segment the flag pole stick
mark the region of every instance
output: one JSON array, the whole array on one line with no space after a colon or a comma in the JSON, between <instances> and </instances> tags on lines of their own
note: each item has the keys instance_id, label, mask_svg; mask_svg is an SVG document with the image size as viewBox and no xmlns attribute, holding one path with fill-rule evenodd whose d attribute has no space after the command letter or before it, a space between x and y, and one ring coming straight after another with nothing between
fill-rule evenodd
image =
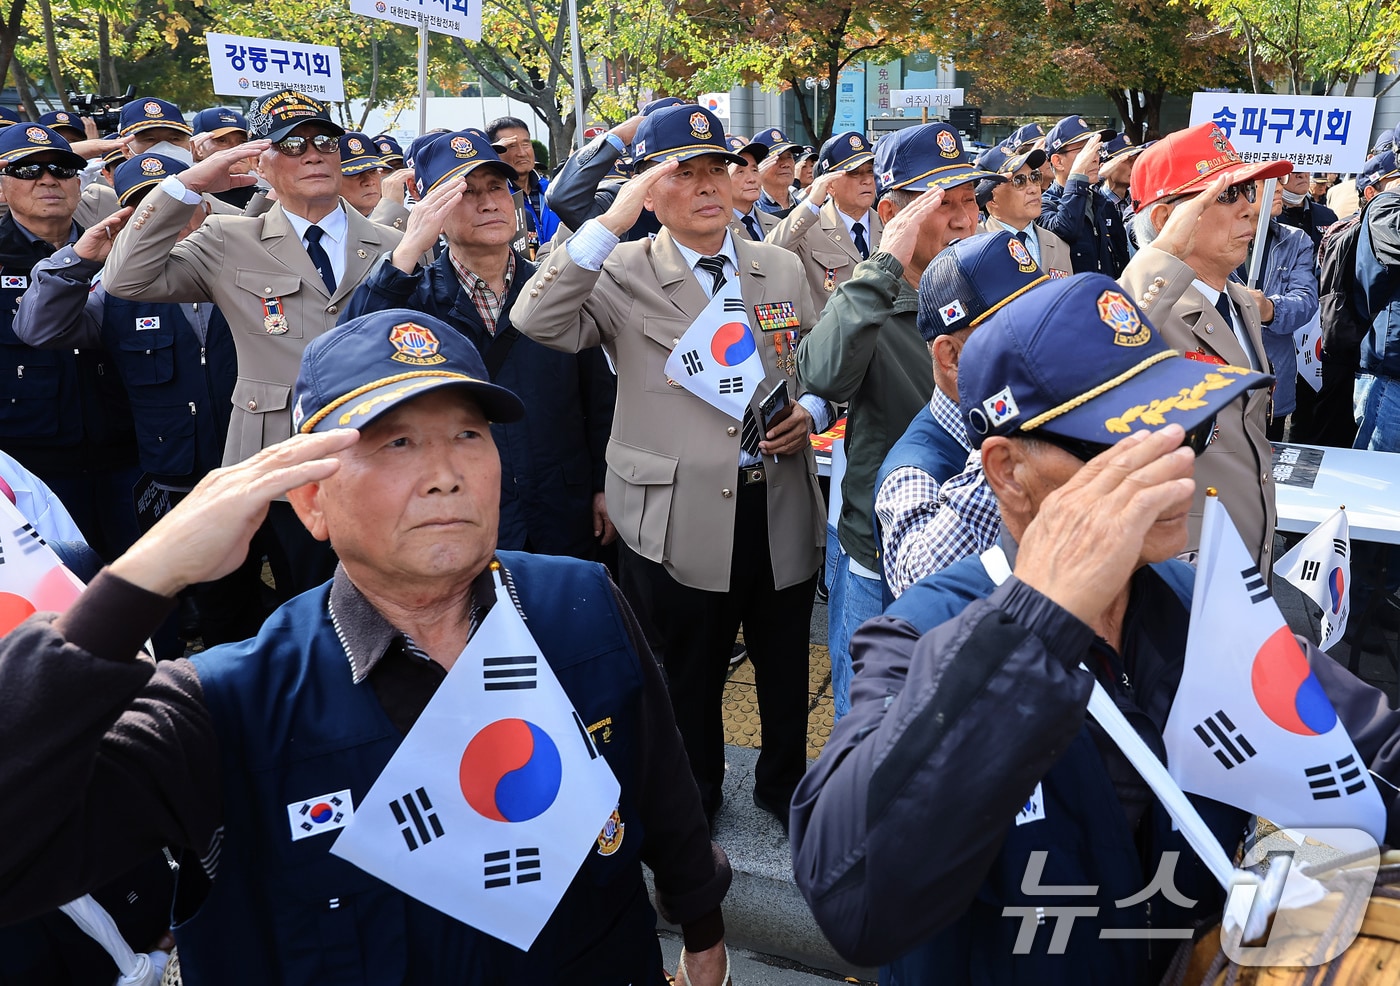
<instances>
[{"instance_id":1,"label":"flag pole stick","mask_svg":"<svg viewBox=\"0 0 1400 986\"><path fill-rule=\"evenodd\" d=\"M1250 258L1247 284L1251 288L1257 288L1262 265L1268 226L1272 209L1273 196L1277 182L1277 178L1269 178L1263 183L1262 200L1258 202L1259 208L1259 217Z\"/></svg>"},{"instance_id":2,"label":"flag pole stick","mask_svg":"<svg viewBox=\"0 0 1400 986\"><path fill-rule=\"evenodd\" d=\"M429 34L426 21L421 21L419 28L418 76L419 124L418 131L420 135L427 132L427 75Z\"/></svg>"}]
</instances>

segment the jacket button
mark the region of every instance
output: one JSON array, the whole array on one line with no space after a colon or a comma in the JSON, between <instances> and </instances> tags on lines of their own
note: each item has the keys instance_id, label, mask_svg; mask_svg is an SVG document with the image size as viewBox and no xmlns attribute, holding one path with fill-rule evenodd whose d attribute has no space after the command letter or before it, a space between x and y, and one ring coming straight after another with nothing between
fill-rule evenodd
<instances>
[{"instance_id":1,"label":"jacket button","mask_svg":"<svg viewBox=\"0 0 1400 986\"><path fill-rule=\"evenodd\" d=\"M548 270L548 274L557 274L558 270L556 266L551 266Z\"/></svg>"},{"instance_id":2,"label":"jacket button","mask_svg":"<svg viewBox=\"0 0 1400 986\"><path fill-rule=\"evenodd\" d=\"M731 426L726 429L726 434L731 437L737 434L737 428Z\"/></svg>"},{"instance_id":3,"label":"jacket button","mask_svg":"<svg viewBox=\"0 0 1400 986\"><path fill-rule=\"evenodd\" d=\"M272 290L271 286L265 286L264 290L264 294L270 297L272 294Z\"/></svg>"},{"instance_id":4,"label":"jacket button","mask_svg":"<svg viewBox=\"0 0 1400 986\"><path fill-rule=\"evenodd\" d=\"M732 491L727 488L721 490L721 494L723 498L728 498L732 497Z\"/></svg>"},{"instance_id":5,"label":"jacket button","mask_svg":"<svg viewBox=\"0 0 1400 986\"><path fill-rule=\"evenodd\" d=\"M251 411L255 411L257 408L257 404L256 400L249 400L247 403L247 408Z\"/></svg>"},{"instance_id":6,"label":"jacket button","mask_svg":"<svg viewBox=\"0 0 1400 986\"><path fill-rule=\"evenodd\" d=\"M327 313L332 314L337 314L339 309L337 305L332 305L327 308Z\"/></svg>"}]
</instances>

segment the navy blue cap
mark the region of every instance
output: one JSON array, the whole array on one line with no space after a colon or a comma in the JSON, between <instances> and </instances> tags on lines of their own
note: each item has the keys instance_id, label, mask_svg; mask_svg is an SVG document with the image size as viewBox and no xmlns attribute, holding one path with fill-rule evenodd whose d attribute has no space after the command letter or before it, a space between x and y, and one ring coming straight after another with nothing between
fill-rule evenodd
<instances>
[{"instance_id":1,"label":"navy blue cap","mask_svg":"<svg viewBox=\"0 0 1400 986\"><path fill-rule=\"evenodd\" d=\"M755 133L753 138L754 142L762 144L768 148L769 154L775 156L787 151L800 152L804 147L792 141L780 130L776 128L768 128Z\"/></svg>"},{"instance_id":2,"label":"navy blue cap","mask_svg":"<svg viewBox=\"0 0 1400 986\"><path fill-rule=\"evenodd\" d=\"M1100 148L1100 160L1105 162L1131 156L1145 149L1146 144L1132 144L1125 133L1118 133L1110 140L1105 141Z\"/></svg>"},{"instance_id":3,"label":"navy blue cap","mask_svg":"<svg viewBox=\"0 0 1400 986\"><path fill-rule=\"evenodd\" d=\"M320 122L328 132L336 136L344 133L343 129L331 119L327 104L297 90L288 88L276 91L256 100L248 112L249 137L255 139L266 139L275 142L283 140L297 127L308 122Z\"/></svg>"},{"instance_id":4,"label":"navy blue cap","mask_svg":"<svg viewBox=\"0 0 1400 986\"><path fill-rule=\"evenodd\" d=\"M347 132L341 136L339 144L342 175L353 176L369 170L382 169L389 169L390 165L380 156L377 146L368 135L360 132Z\"/></svg>"},{"instance_id":5,"label":"navy blue cap","mask_svg":"<svg viewBox=\"0 0 1400 986\"><path fill-rule=\"evenodd\" d=\"M1000 308L971 335L960 357L958 379L961 411L974 448L990 435L1047 433L1099 444L1112 444L1133 431L1178 423L1188 430L1201 426L1243 392L1270 384L1273 377L1244 368L1189 359L1172 350L1116 281L1095 272L1051 280Z\"/></svg>"},{"instance_id":6,"label":"navy blue cap","mask_svg":"<svg viewBox=\"0 0 1400 986\"><path fill-rule=\"evenodd\" d=\"M1355 180L1358 194L1362 193L1366 188L1395 175L1400 169L1397 165L1397 157L1394 150L1387 150L1369 159Z\"/></svg>"},{"instance_id":7,"label":"navy blue cap","mask_svg":"<svg viewBox=\"0 0 1400 986\"><path fill-rule=\"evenodd\" d=\"M648 102L641 107L641 112L644 116L648 116L660 110L678 106L690 105L691 101L681 97L667 96L657 98Z\"/></svg>"},{"instance_id":8,"label":"navy blue cap","mask_svg":"<svg viewBox=\"0 0 1400 986\"><path fill-rule=\"evenodd\" d=\"M881 196L890 190L905 189L920 193L936 188L946 188L981 179L997 179L996 173L977 168L969 161L957 130L945 123L930 123L900 130L884 136L876 143L874 156L877 191Z\"/></svg>"},{"instance_id":9,"label":"navy blue cap","mask_svg":"<svg viewBox=\"0 0 1400 986\"><path fill-rule=\"evenodd\" d=\"M511 391L492 383L477 349L465 335L435 317L406 309L387 309L357 317L313 339L305 348L293 393L292 427L300 434L343 428L361 428L381 414L402 403L442 386L456 386L468 391L491 422L515 422L524 416L524 403Z\"/></svg>"},{"instance_id":10,"label":"navy blue cap","mask_svg":"<svg viewBox=\"0 0 1400 986\"><path fill-rule=\"evenodd\" d=\"M1384 151L1393 149L1395 138L1395 129L1388 129L1380 133L1377 137L1369 153L1376 154L1383 153Z\"/></svg>"},{"instance_id":11,"label":"navy blue cap","mask_svg":"<svg viewBox=\"0 0 1400 986\"><path fill-rule=\"evenodd\" d=\"M120 206L124 207L132 203L139 193L162 181L165 177L183 172L190 166L176 159L161 154L142 154L119 165L113 175L113 185Z\"/></svg>"},{"instance_id":12,"label":"navy blue cap","mask_svg":"<svg viewBox=\"0 0 1400 986\"><path fill-rule=\"evenodd\" d=\"M730 151L725 140L723 128L714 114L696 104L685 104L662 109L644 118L637 128L633 142L633 159L635 164L648 163L664 163L674 160L682 161L708 154L717 154L729 163L746 164L745 160Z\"/></svg>"},{"instance_id":13,"label":"navy blue cap","mask_svg":"<svg viewBox=\"0 0 1400 986\"><path fill-rule=\"evenodd\" d=\"M68 165L81 169L87 166L87 161L72 151L68 141L54 130L37 124L28 124L20 126L12 126L0 129L0 158L12 163L16 163L34 154L49 152L57 155L57 163Z\"/></svg>"},{"instance_id":14,"label":"navy blue cap","mask_svg":"<svg viewBox=\"0 0 1400 986\"><path fill-rule=\"evenodd\" d=\"M603 176L604 180L619 181L625 181L635 176L635 168L631 158L625 155L616 159L607 173Z\"/></svg>"},{"instance_id":15,"label":"navy blue cap","mask_svg":"<svg viewBox=\"0 0 1400 986\"><path fill-rule=\"evenodd\" d=\"M976 161L976 166L980 169L1002 175L1012 175L1023 166L1028 166L1034 169L1041 167L1048 157L1043 150L1035 149L1018 154L1009 153L1004 145L998 145L981 152Z\"/></svg>"},{"instance_id":16,"label":"navy blue cap","mask_svg":"<svg viewBox=\"0 0 1400 986\"><path fill-rule=\"evenodd\" d=\"M1075 115L1063 118L1054 126L1046 136L1045 150L1049 154L1061 153L1065 147L1081 139L1091 137L1097 132L1105 142L1113 138L1117 132L1110 129L1099 130L1089 125L1083 117Z\"/></svg>"},{"instance_id":17,"label":"navy blue cap","mask_svg":"<svg viewBox=\"0 0 1400 986\"><path fill-rule=\"evenodd\" d=\"M435 129L419 135L411 140L405 151L405 165L412 168L416 159L430 143L450 132L445 129Z\"/></svg>"},{"instance_id":18,"label":"navy blue cap","mask_svg":"<svg viewBox=\"0 0 1400 986\"><path fill-rule=\"evenodd\" d=\"M398 166L403 164L405 159L404 151L396 139L386 133L371 138L377 148L381 157L391 166Z\"/></svg>"},{"instance_id":19,"label":"navy blue cap","mask_svg":"<svg viewBox=\"0 0 1400 986\"><path fill-rule=\"evenodd\" d=\"M109 168L114 168L127 160L125 150L119 147L104 154L102 158L103 166ZM120 135L114 132L101 136L105 140L116 140Z\"/></svg>"},{"instance_id":20,"label":"navy blue cap","mask_svg":"<svg viewBox=\"0 0 1400 986\"><path fill-rule=\"evenodd\" d=\"M1033 143L1045 135L1043 128L1037 123L1028 123L1017 129L1001 143L1009 152L1014 153L1022 147Z\"/></svg>"},{"instance_id":21,"label":"navy blue cap","mask_svg":"<svg viewBox=\"0 0 1400 986\"><path fill-rule=\"evenodd\" d=\"M484 166L510 181L516 177L516 171L500 159L485 132L473 127L458 132L442 134L417 151L414 158L415 186L420 199L443 183L461 177Z\"/></svg>"},{"instance_id":22,"label":"navy blue cap","mask_svg":"<svg viewBox=\"0 0 1400 986\"><path fill-rule=\"evenodd\" d=\"M871 146L862 133L851 131L834 134L822 145L815 168L815 175L823 175L833 172L849 172L874 159Z\"/></svg>"},{"instance_id":23,"label":"navy blue cap","mask_svg":"<svg viewBox=\"0 0 1400 986\"><path fill-rule=\"evenodd\" d=\"M61 128L72 130L79 134L81 138L86 138L86 132L83 124L79 116L65 111L54 111L40 115L38 124L54 130Z\"/></svg>"},{"instance_id":24,"label":"navy blue cap","mask_svg":"<svg viewBox=\"0 0 1400 986\"><path fill-rule=\"evenodd\" d=\"M216 137L232 132L240 131L246 134L248 130L248 122L241 112L225 107L213 107L202 110L195 114L192 123L193 134L209 134Z\"/></svg>"},{"instance_id":25,"label":"navy blue cap","mask_svg":"<svg viewBox=\"0 0 1400 986\"><path fill-rule=\"evenodd\" d=\"M21 118L16 111L4 106L0 106L0 127L4 127L14 125L22 122Z\"/></svg>"},{"instance_id":26,"label":"navy blue cap","mask_svg":"<svg viewBox=\"0 0 1400 986\"><path fill-rule=\"evenodd\" d=\"M730 151L737 155L752 154L754 165L762 161L768 154L768 149L766 145L755 141L750 141L740 136L730 134L726 136L725 140Z\"/></svg>"},{"instance_id":27,"label":"navy blue cap","mask_svg":"<svg viewBox=\"0 0 1400 986\"><path fill-rule=\"evenodd\" d=\"M153 97L139 97L124 104L121 110L119 131L122 136L128 136L152 128L163 127L177 130L185 134L192 134L192 129L185 121L181 110L174 103Z\"/></svg>"},{"instance_id":28,"label":"navy blue cap","mask_svg":"<svg viewBox=\"0 0 1400 986\"><path fill-rule=\"evenodd\" d=\"M916 324L925 341L966 328L975 328L1004 305L1032 288L1049 280L1036 263L1023 243L1012 234L1004 231L975 234L956 242L939 253L925 270L920 280Z\"/></svg>"}]
</instances>

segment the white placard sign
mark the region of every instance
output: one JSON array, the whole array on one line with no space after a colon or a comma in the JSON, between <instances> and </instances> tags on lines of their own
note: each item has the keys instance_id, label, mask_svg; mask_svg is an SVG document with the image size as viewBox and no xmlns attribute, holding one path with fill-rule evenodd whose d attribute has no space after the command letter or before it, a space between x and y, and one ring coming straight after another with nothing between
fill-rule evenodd
<instances>
[{"instance_id":1,"label":"white placard sign","mask_svg":"<svg viewBox=\"0 0 1400 986\"><path fill-rule=\"evenodd\" d=\"M350 0L350 8L352 12L371 17L414 26L425 25L430 31L471 40L480 40L482 35L482 0Z\"/></svg>"},{"instance_id":2,"label":"white placard sign","mask_svg":"<svg viewBox=\"0 0 1400 986\"><path fill-rule=\"evenodd\" d=\"M1193 95L1190 125L1214 122L1246 162L1289 160L1298 170L1345 173L1357 172L1365 165L1377 100L1367 97L1317 96L1198 92Z\"/></svg>"},{"instance_id":3,"label":"white placard sign","mask_svg":"<svg viewBox=\"0 0 1400 986\"><path fill-rule=\"evenodd\" d=\"M295 89L322 101L340 102L345 100L339 51L337 47L287 41L208 33L206 39L213 78L213 90L216 94L256 97L287 88Z\"/></svg>"},{"instance_id":4,"label":"white placard sign","mask_svg":"<svg viewBox=\"0 0 1400 986\"><path fill-rule=\"evenodd\" d=\"M964 88L952 89L901 89L890 91L890 108L941 109L964 105Z\"/></svg>"}]
</instances>

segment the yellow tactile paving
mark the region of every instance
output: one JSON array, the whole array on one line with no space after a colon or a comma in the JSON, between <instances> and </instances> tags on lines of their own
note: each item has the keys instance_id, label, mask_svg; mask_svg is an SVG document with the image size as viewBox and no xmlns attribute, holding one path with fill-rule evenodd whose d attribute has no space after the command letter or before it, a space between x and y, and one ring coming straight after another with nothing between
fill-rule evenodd
<instances>
[{"instance_id":1,"label":"yellow tactile paving","mask_svg":"<svg viewBox=\"0 0 1400 986\"><path fill-rule=\"evenodd\" d=\"M745 747L758 747L760 723L751 662L746 661L731 673L724 694L725 742ZM828 649L824 646L814 645L810 646L809 691L808 754L814 758L819 754L830 732L833 720Z\"/></svg>"}]
</instances>

